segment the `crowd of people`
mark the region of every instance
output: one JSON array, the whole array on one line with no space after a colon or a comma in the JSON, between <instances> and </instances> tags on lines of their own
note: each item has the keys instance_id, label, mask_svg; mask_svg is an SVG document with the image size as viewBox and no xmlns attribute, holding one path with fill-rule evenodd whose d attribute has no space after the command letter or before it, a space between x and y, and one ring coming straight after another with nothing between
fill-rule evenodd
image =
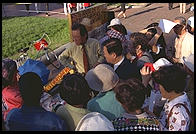
<instances>
[{"instance_id":1,"label":"crowd of people","mask_svg":"<svg viewBox=\"0 0 196 134\"><path fill-rule=\"evenodd\" d=\"M59 85L58 90L59 95L63 102L53 103L51 109L47 109L41 105L40 101L44 92L43 88L46 83L43 79L40 75L40 71L33 71L33 66L28 66L29 70L23 71L28 67L24 65L17 70L16 62L10 59L2 59L2 124L3 130L11 131L15 130L32 131L128 131L188 131L192 129L194 114L194 103L193 99L194 89L194 16L187 20L181 16L172 21L177 24L170 31L170 36L163 32L158 23L153 23L148 25L141 31L132 33L122 24L118 18L114 18L107 27L108 29L102 39L98 40L88 37L88 33L86 27L82 24L78 23L72 24L72 33L73 41L67 49L58 56L62 62L68 57L72 58L75 66L75 73L65 75ZM47 81L49 74L45 74L43 78Z\"/></svg>"}]
</instances>

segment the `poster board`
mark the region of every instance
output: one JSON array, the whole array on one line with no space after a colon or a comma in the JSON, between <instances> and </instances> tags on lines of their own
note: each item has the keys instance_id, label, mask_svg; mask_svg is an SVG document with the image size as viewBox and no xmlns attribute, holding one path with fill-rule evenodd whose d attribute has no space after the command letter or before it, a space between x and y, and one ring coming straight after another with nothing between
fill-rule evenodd
<instances>
[{"instance_id":1,"label":"poster board","mask_svg":"<svg viewBox=\"0 0 196 134\"><path fill-rule=\"evenodd\" d=\"M86 18L90 19L91 28L86 30L88 30L89 34L93 33L93 35L93 36L89 36L90 37L93 37L95 35L96 35L96 32L92 32L93 30L98 28L99 26L103 31L103 33L105 29L106 31L106 28L101 27L103 25L104 26L105 26L104 24L111 20L112 19L111 16L111 11L108 11L107 8L107 4L105 3L100 4L102 3L95 5L86 9L83 9L79 11L69 14L68 15L68 19L70 35L70 42L73 42L72 38L72 34L71 30L72 24L78 22L76 23L80 23L84 18ZM98 30L99 32L100 34L100 30Z\"/></svg>"}]
</instances>

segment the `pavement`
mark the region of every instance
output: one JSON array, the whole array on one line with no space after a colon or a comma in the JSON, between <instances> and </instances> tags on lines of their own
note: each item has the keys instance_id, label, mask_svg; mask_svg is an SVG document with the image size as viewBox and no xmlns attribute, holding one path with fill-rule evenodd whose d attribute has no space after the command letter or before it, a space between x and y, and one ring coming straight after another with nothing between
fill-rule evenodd
<instances>
[{"instance_id":1,"label":"pavement","mask_svg":"<svg viewBox=\"0 0 196 134\"><path fill-rule=\"evenodd\" d=\"M148 25L154 22L159 22L160 19L167 19L172 21L173 20L178 16L182 16L186 18L187 20L190 16L194 16L194 12L189 12L190 4L187 4L186 8L187 10L185 14L180 14L179 3L174 3L173 5L173 9L171 10L168 9L168 3L151 3L146 5L141 3L140 6L134 6L134 8L129 7L126 11L127 18L125 20L122 16L120 19L122 23L127 29L128 30L132 32L137 32L141 30ZM25 11L26 9L25 5L21 4L15 5L17 4L10 4L8 5L3 5L2 10L2 17L9 16L9 17L18 16L42 16L46 17L44 13L43 12L38 14L35 12L30 12L29 14ZM50 16L46 16L51 17L63 19L67 19L67 16L62 12L64 12L63 5L62 3L49 3L49 6ZM108 7L108 10L114 11L116 17L119 12L120 12L120 8L114 7L112 8ZM46 11L46 4L44 3L39 3L39 9L41 9L41 11ZM30 6L30 10L35 11L35 7L33 3Z\"/></svg>"}]
</instances>

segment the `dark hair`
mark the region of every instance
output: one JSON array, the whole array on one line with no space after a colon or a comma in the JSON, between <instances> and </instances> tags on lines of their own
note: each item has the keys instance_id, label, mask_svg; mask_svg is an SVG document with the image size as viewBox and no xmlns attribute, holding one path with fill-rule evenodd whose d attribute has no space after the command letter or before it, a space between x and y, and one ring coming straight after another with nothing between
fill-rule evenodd
<instances>
[{"instance_id":1,"label":"dark hair","mask_svg":"<svg viewBox=\"0 0 196 134\"><path fill-rule=\"evenodd\" d=\"M81 31L80 32L80 34L83 38L86 34L88 40L88 32L86 28L83 24L78 23L74 23L72 26L72 31L77 30Z\"/></svg>"},{"instance_id":2,"label":"dark hair","mask_svg":"<svg viewBox=\"0 0 196 134\"><path fill-rule=\"evenodd\" d=\"M186 25L186 18L182 17L183 16L179 16L175 18L175 20L179 20L181 22L178 22L182 25Z\"/></svg>"},{"instance_id":3,"label":"dark hair","mask_svg":"<svg viewBox=\"0 0 196 134\"><path fill-rule=\"evenodd\" d=\"M118 56L122 55L122 51L123 51L122 45L120 40L116 38L111 38L107 40L102 43L103 44L101 45L106 47L109 54L114 53Z\"/></svg>"},{"instance_id":4,"label":"dark hair","mask_svg":"<svg viewBox=\"0 0 196 134\"><path fill-rule=\"evenodd\" d=\"M130 111L132 111L132 112L138 109L142 109L141 108L144 103L146 91L146 89L140 80L133 78L131 79L127 79L129 80L119 82L115 88L114 89L114 90L116 97L117 100Z\"/></svg>"},{"instance_id":5,"label":"dark hair","mask_svg":"<svg viewBox=\"0 0 196 134\"><path fill-rule=\"evenodd\" d=\"M174 26L173 29L176 34L179 35L185 26L183 25L178 24Z\"/></svg>"},{"instance_id":6,"label":"dark hair","mask_svg":"<svg viewBox=\"0 0 196 134\"><path fill-rule=\"evenodd\" d=\"M2 88L7 87L5 86L13 85L15 84L13 80L14 75L17 73L17 67L16 62L10 59L3 59L2 62Z\"/></svg>"},{"instance_id":7,"label":"dark hair","mask_svg":"<svg viewBox=\"0 0 196 134\"><path fill-rule=\"evenodd\" d=\"M155 27L159 25L159 23L155 22L148 25L148 26L143 29L146 29L151 27Z\"/></svg>"},{"instance_id":8,"label":"dark hair","mask_svg":"<svg viewBox=\"0 0 196 134\"><path fill-rule=\"evenodd\" d=\"M145 34L137 32L136 33L132 33L130 36L130 38L132 41L134 49L135 47L136 49L138 45L141 45L142 52L143 50L144 52L148 50L149 50L148 41L148 40Z\"/></svg>"},{"instance_id":9,"label":"dark hair","mask_svg":"<svg viewBox=\"0 0 196 134\"><path fill-rule=\"evenodd\" d=\"M112 28L124 35L127 35L127 31L124 25L120 24L121 25L117 25L111 26Z\"/></svg>"},{"instance_id":10,"label":"dark hair","mask_svg":"<svg viewBox=\"0 0 196 134\"><path fill-rule=\"evenodd\" d=\"M173 92L179 93L183 92L185 88L186 84L186 79L187 73L182 68L177 65L171 65L169 66L165 66L161 67L158 71L152 73L152 77L155 81L157 83L163 86L164 89L168 92L175 91Z\"/></svg>"},{"instance_id":11,"label":"dark hair","mask_svg":"<svg viewBox=\"0 0 196 134\"><path fill-rule=\"evenodd\" d=\"M90 87L89 87L87 82L83 76L79 73L74 73L76 74L69 74L64 77L62 82L60 86L60 97L65 100L68 104L73 105L80 105L82 104L85 108L87 104L87 102L91 99L90 92L91 94L91 90Z\"/></svg>"},{"instance_id":12,"label":"dark hair","mask_svg":"<svg viewBox=\"0 0 196 134\"><path fill-rule=\"evenodd\" d=\"M24 104L31 106L38 105L40 105L40 101L41 95L43 91L43 87L41 78L35 73L33 72L28 72L24 74L20 77L19 82L19 88L23 101L24 99Z\"/></svg>"}]
</instances>

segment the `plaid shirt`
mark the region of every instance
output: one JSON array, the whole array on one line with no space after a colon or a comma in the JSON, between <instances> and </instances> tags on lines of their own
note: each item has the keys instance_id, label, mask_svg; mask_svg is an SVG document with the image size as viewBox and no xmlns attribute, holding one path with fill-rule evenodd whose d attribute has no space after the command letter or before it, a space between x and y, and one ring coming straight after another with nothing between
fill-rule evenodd
<instances>
[{"instance_id":1,"label":"plaid shirt","mask_svg":"<svg viewBox=\"0 0 196 134\"><path fill-rule=\"evenodd\" d=\"M109 30L108 32L107 30L107 35L111 38L117 38L118 39L122 42L124 42L126 40L125 36L122 36L124 35L119 32L115 30Z\"/></svg>"}]
</instances>

